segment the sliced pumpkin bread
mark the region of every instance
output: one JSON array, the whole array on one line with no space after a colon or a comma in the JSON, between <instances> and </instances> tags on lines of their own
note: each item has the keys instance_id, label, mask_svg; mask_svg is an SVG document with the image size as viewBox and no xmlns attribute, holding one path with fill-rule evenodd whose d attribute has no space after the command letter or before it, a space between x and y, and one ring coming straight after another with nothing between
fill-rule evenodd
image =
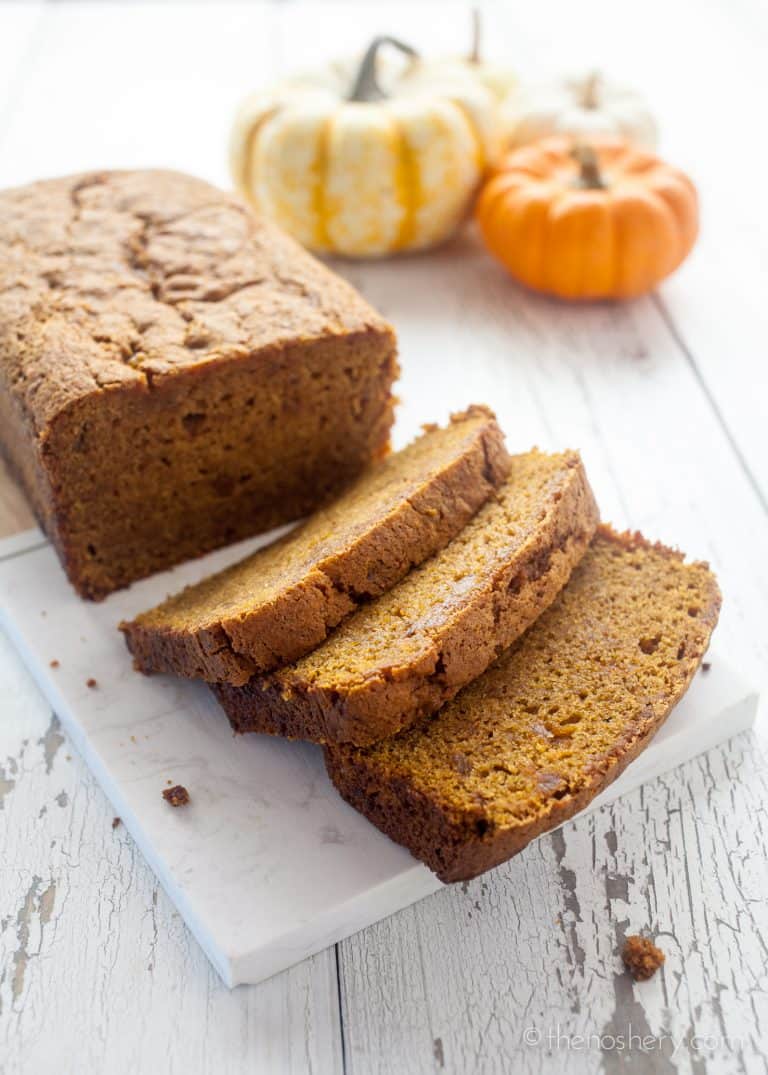
<instances>
[{"instance_id":1,"label":"sliced pumpkin bread","mask_svg":"<svg viewBox=\"0 0 768 1075\"><path fill-rule=\"evenodd\" d=\"M121 625L137 669L145 673L170 672L183 677L244 684L253 674L299 658L323 641L331 629L362 602L385 592L412 568L445 546L465 525L502 483L509 465L502 434L490 409L474 406L452 418L448 427L429 426L412 444L367 471L344 495L285 537L223 571L181 591L153 609Z\"/></svg>"},{"instance_id":2,"label":"sliced pumpkin bread","mask_svg":"<svg viewBox=\"0 0 768 1075\"><path fill-rule=\"evenodd\" d=\"M213 689L237 732L254 731L324 742L370 743L395 733L424 714L433 712L479 674L538 617L556 596L591 542L599 516L580 458L574 451L550 456L536 450L512 457L509 473L497 496L486 504L444 550L415 570L383 596L357 611L314 651L293 664L241 686L218 685Z\"/></svg>"},{"instance_id":3,"label":"sliced pumpkin bread","mask_svg":"<svg viewBox=\"0 0 768 1075\"><path fill-rule=\"evenodd\" d=\"M705 652L722 603L716 580L705 563L685 564L681 555L636 535L618 535L603 526L554 605L492 667L439 712L392 739L365 749L335 746L325 749L328 772L344 798L391 838L402 844L447 882L468 879L510 858L534 838L580 811L642 751L687 688Z\"/></svg>"}]
</instances>

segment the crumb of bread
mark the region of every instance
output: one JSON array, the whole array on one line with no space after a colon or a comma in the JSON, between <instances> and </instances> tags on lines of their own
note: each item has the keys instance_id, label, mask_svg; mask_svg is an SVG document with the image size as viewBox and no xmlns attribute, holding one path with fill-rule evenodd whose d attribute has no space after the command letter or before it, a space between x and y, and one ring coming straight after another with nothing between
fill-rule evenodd
<instances>
[{"instance_id":1,"label":"crumb of bread","mask_svg":"<svg viewBox=\"0 0 768 1075\"><path fill-rule=\"evenodd\" d=\"M90 678L86 680L86 686L91 689L95 689L98 685L97 680L91 676Z\"/></svg>"},{"instance_id":2,"label":"crumb of bread","mask_svg":"<svg viewBox=\"0 0 768 1075\"><path fill-rule=\"evenodd\" d=\"M622 952L622 960L632 976L637 981L650 979L665 961L665 955L652 941L639 935L627 936Z\"/></svg>"},{"instance_id":3,"label":"crumb of bread","mask_svg":"<svg viewBox=\"0 0 768 1075\"><path fill-rule=\"evenodd\" d=\"M703 661L705 662L702 662L702 671L706 673L710 670L711 666L711 662L707 661Z\"/></svg>"},{"instance_id":4,"label":"crumb of bread","mask_svg":"<svg viewBox=\"0 0 768 1075\"><path fill-rule=\"evenodd\" d=\"M176 807L187 805L190 801L190 797L186 788L181 785L177 785L165 789L162 793L163 797L171 806Z\"/></svg>"},{"instance_id":5,"label":"crumb of bread","mask_svg":"<svg viewBox=\"0 0 768 1075\"><path fill-rule=\"evenodd\" d=\"M58 659L52 659L49 663L51 668L54 669L58 668L60 665L60 663Z\"/></svg>"},{"instance_id":6,"label":"crumb of bread","mask_svg":"<svg viewBox=\"0 0 768 1075\"><path fill-rule=\"evenodd\" d=\"M121 823L121 818L117 816L113 818L112 823L112 828L113 830L117 828Z\"/></svg>"}]
</instances>

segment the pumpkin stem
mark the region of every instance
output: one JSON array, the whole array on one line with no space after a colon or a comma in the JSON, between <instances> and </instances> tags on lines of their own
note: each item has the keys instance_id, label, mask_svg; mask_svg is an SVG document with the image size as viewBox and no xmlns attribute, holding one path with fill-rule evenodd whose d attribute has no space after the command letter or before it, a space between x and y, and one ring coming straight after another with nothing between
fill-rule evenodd
<instances>
[{"instance_id":1,"label":"pumpkin stem","mask_svg":"<svg viewBox=\"0 0 768 1075\"><path fill-rule=\"evenodd\" d=\"M377 63L379 50L385 45L391 46L412 59L418 58L418 52L407 44L393 37L384 35L374 38L363 56L351 90L347 99L352 102L371 102L385 99L387 95L380 87L377 80Z\"/></svg>"},{"instance_id":2,"label":"pumpkin stem","mask_svg":"<svg viewBox=\"0 0 768 1075\"><path fill-rule=\"evenodd\" d=\"M599 71L592 71L588 76L584 83L581 98L581 104L583 108L591 110L598 108L598 91L601 81L601 75Z\"/></svg>"},{"instance_id":3,"label":"pumpkin stem","mask_svg":"<svg viewBox=\"0 0 768 1075\"><path fill-rule=\"evenodd\" d=\"M481 62L481 47L482 25L481 14L478 7L473 7L471 15L472 20L471 45L468 60L469 63L477 65Z\"/></svg>"},{"instance_id":4,"label":"pumpkin stem","mask_svg":"<svg viewBox=\"0 0 768 1075\"><path fill-rule=\"evenodd\" d=\"M575 143L570 154L579 166L580 170L576 185L584 189L605 189L606 185L600 171L598 157L593 147L584 143Z\"/></svg>"}]
</instances>

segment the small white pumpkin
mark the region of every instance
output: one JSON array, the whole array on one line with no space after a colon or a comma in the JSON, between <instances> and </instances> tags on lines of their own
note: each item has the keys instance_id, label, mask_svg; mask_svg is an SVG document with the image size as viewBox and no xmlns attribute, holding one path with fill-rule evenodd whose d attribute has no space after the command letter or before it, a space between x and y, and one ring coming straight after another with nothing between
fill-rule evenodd
<instances>
[{"instance_id":1,"label":"small white pumpkin","mask_svg":"<svg viewBox=\"0 0 768 1075\"><path fill-rule=\"evenodd\" d=\"M476 8L472 10L471 43L467 55L428 59L419 56L411 60L407 73L407 78L454 78L458 75L469 76L476 79L489 90L499 102L504 101L518 85L517 76L507 65L485 59L483 55L481 12Z\"/></svg>"},{"instance_id":2,"label":"small white pumpkin","mask_svg":"<svg viewBox=\"0 0 768 1075\"><path fill-rule=\"evenodd\" d=\"M657 142L657 126L643 98L633 90L604 80L597 72L541 86L522 87L511 93L502 106L502 121L510 149L553 135L564 134L583 141L596 136L618 136L629 140L640 148L653 149Z\"/></svg>"},{"instance_id":3,"label":"small white pumpkin","mask_svg":"<svg viewBox=\"0 0 768 1075\"><path fill-rule=\"evenodd\" d=\"M377 38L368 49L352 80L348 65L339 63L318 74L295 78L245 100L238 113L231 138L231 168L235 184L244 197L302 243L315 251L365 257L428 247L449 237L464 219L485 166L496 158L499 146L498 112L493 94L468 74L419 71L418 76L409 75L409 64L399 77L388 67L383 89L377 77L377 53L387 44L414 58L414 50L392 38Z\"/></svg>"}]
</instances>

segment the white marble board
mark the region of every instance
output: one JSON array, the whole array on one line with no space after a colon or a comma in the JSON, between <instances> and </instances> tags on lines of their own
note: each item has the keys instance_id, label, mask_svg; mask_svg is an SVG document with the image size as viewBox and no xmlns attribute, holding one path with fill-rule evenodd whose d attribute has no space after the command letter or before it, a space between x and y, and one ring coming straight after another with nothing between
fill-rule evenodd
<instances>
[{"instance_id":1,"label":"white marble board","mask_svg":"<svg viewBox=\"0 0 768 1075\"><path fill-rule=\"evenodd\" d=\"M135 674L116 624L159 600L168 592L228 564L268 539L253 539L134 585L97 605L79 600L68 584L53 551L37 530L0 542L0 611L4 626L69 735L223 980L230 986L261 981L441 888L440 882L404 850L387 839L341 800L327 778L318 747L260 736L234 737L208 690L201 684ZM758 695L716 654L649 748L590 808L604 804L749 727L754 722ZM192 802L184 809L172 810L160 796L169 781L187 786Z\"/></svg>"}]
</instances>

